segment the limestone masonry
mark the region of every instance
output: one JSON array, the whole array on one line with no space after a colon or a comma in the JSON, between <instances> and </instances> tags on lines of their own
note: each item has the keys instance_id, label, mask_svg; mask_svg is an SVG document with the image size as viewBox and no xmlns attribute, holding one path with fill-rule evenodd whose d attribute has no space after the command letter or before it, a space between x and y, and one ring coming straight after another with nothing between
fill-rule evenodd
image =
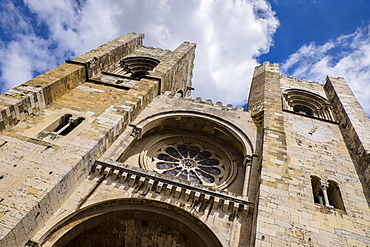
<instances>
[{"instance_id":1,"label":"limestone masonry","mask_svg":"<svg viewBox=\"0 0 370 247\"><path fill-rule=\"evenodd\" d=\"M211 246L370 246L370 126L369 119L343 78L327 77L325 84L280 75L278 64L266 62L255 68L250 90L247 110L190 96L195 44L186 41L173 51L143 46L143 34L129 33L63 64L0 95L0 246Z\"/></svg>"}]
</instances>

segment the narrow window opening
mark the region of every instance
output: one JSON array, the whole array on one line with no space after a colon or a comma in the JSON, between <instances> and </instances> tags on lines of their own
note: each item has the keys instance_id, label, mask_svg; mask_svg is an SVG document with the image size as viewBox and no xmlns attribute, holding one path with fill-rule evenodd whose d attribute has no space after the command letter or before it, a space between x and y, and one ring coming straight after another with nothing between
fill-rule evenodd
<instances>
[{"instance_id":1,"label":"narrow window opening","mask_svg":"<svg viewBox=\"0 0 370 247\"><path fill-rule=\"evenodd\" d=\"M59 121L59 124L55 130L51 132L58 132L66 126L70 121L72 117L72 115L70 114L65 114L64 117L63 115Z\"/></svg>"},{"instance_id":2,"label":"narrow window opening","mask_svg":"<svg viewBox=\"0 0 370 247\"><path fill-rule=\"evenodd\" d=\"M82 117L78 117L77 119L69 119L69 122L59 130L57 131L56 131L59 135L63 135L64 136L71 132L74 129L86 119Z\"/></svg>"},{"instance_id":3,"label":"narrow window opening","mask_svg":"<svg viewBox=\"0 0 370 247\"><path fill-rule=\"evenodd\" d=\"M45 129L45 131L50 132L56 133L56 134L64 136L71 132L74 129L86 119L82 117L74 118L73 118L72 114L65 114L65 115L61 117L56 121Z\"/></svg>"},{"instance_id":4,"label":"narrow window opening","mask_svg":"<svg viewBox=\"0 0 370 247\"><path fill-rule=\"evenodd\" d=\"M71 114L65 114L65 115L61 117L56 121L50 125L45 129L45 131L50 132L57 132L65 126L70 120L72 116Z\"/></svg>"},{"instance_id":5,"label":"narrow window opening","mask_svg":"<svg viewBox=\"0 0 370 247\"><path fill-rule=\"evenodd\" d=\"M318 204L325 205L324 203L324 199L323 192L321 188L321 183L320 181L317 177L311 176L311 183L313 191L314 202Z\"/></svg>"},{"instance_id":6,"label":"narrow window opening","mask_svg":"<svg viewBox=\"0 0 370 247\"><path fill-rule=\"evenodd\" d=\"M329 179L329 185L327 190L329 202L329 204L336 208L343 210L345 210L344 206L343 201L339 187L334 181L330 181Z\"/></svg>"}]
</instances>

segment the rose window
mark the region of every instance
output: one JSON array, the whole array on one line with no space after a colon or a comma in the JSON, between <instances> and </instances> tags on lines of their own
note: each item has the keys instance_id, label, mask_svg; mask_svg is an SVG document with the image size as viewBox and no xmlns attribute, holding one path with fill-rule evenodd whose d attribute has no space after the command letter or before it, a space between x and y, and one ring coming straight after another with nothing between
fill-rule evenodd
<instances>
[{"instance_id":1,"label":"rose window","mask_svg":"<svg viewBox=\"0 0 370 247\"><path fill-rule=\"evenodd\" d=\"M200 184L207 186L224 187L235 177L235 171L233 163L228 155L222 150L208 140L196 137L171 136L171 137L155 140L149 143L148 149L144 148L145 151L141 154L141 163L146 169L150 169L162 174Z\"/></svg>"}]
</instances>

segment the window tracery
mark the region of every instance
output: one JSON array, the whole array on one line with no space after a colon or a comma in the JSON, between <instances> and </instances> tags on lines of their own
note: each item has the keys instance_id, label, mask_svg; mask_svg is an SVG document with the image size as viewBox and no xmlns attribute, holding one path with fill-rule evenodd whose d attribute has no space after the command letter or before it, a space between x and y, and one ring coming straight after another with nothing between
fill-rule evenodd
<instances>
[{"instance_id":1,"label":"window tracery","mask_svg":"<svg viewBox=\"0 0 370 247\"><path fill-rule=\"evenodd\" d=\"M300 89L286 89L283 94L283 109L289 111L294 112L299 114L323 119L331 121L335 121L330 106L330 102L323 97L315 93Z\"/></svg>"},{"instance_id":2,"label":"window tracery","mask_svg":"<svg viewBox=\"0 0 370 247\"><path fill-rule=\"evenodd\" d=\"M139 79L150 73L160 62L159 60L149 57L137 56L135 57L127 57L119 61L119 62L118 66L111 71L109 72L112 74Z\"/></svg>"},{"instance_id":3,"label":"window tracery","mask_svg":"<svg viewBox=\"0 0 370 247\"><path fill-rule=\"evenodd\" d=\"M141 154L140 163L144 168L152 170L165 175L203 185L212 187L223 188L229 184L236 176L236 170L235 165L230 156L217 146L209 141L201 137L185 136L168 136L168 137L150 142Z\"/></svg>"}]
</instances>

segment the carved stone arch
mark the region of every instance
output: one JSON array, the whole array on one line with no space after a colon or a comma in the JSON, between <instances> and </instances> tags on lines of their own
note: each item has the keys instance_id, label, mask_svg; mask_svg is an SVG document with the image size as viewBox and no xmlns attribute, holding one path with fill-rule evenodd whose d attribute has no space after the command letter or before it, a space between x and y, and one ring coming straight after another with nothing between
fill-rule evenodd
<instances>
[{"instance_id":1,"label":"carved stone arch","mask_svg":"<svg viewBox=\"0 0 370 247\"><path fill-rule=\"evenodd\" d=\"M283 92L283 97L284 105L283 103L284 110L286 110L314 117L331 121L335 120L333 116L329 101L323 97L315 93L306 90L300 89L288 89Z\"/></svg>"},{"instance_id":2,"label":"carved stone arch","mask_svg":"<svg viewBox=\"0 0 370 247\"><path fill-rule=\"evenodd\" d=\"M320 176L318 175L314 175L316 174L312 175L311 174L311 178L312 178L316 179L321 182L322 180Z\"/></svg>"},{"instance_id":3,"label":"carved stone arch","mask_svg":"<svg viewBox=\"0 0 370 247\"><path fill-rule=\"evenodd\" d=\"M126 57L120 61L120 67L132 75L130 76L140 78L146 75L147 75L148 72L153 70L160 62L159 60L149 57L137 56L133 56L135 57Z\"/></svg>"},{"instance_id":4,"label":"carved stone arch","mask_svg":"<svg viewBox=\"0 0 370 247\"><path fill-rule=\"evenodd\" d=\"M150 75L154 69L160 62L159 60L152 57L146 56L128 56L115 63L105 70L103 74L111 75L126 78L130 78L135 80L139 80L145 76Z\"/></svg>"},{"instance_id":5,"label":"carved stone arch","mask_svg":"<svg viewBox=\"0 0 370 247\"><path fill-rule=\"evenodd\" d=\"M137 198L128 198L124 199L118 199L100 202L79 210L63 219L52 227L41 237L39 243L43 247L55 246L53 247L74 246L149 246L213 246L222 246L228 241L221 236L216 236L217 231L213 231L204 223L199 219L190 213L178 207L162 202L152 200Z\"/></svg>"},{"instance_id":6,"label":"carved stone arch","mask_svg":"<svg viewBox=\"0 0 370 247\"><path fill-rule=\"evenodd\" d=\"M225 131L236 140L240 144L245 155L253 155L254 151L252 143L246 134L236 126L228 121L219 117L209 114L201 113L193 111L173 111L169 112L164 112L152 115L142 120L134 126L140 130L140 134L141 136L150 131L163 124L163 122L169 119L176 119L180 120L182 118L197 118L206 120L214 123Z\"/></svg>"},{"instance_id":7,"label":"carved stone arch","mask_svg":"<svg viewBox=\"0 0 370 247\"><path fill-rule=\"evenodd\" d=\"M250 176L249 172L250 166L246 165L250 163L254 153L253 147L249 138L242 130L232 123L214 115L190 111L172 111L170 112L163 112L149 116L137 122L132 125L135 131L135 138L130 143L124 144L126 148L116 160L122 163L134 165L138 164L141 168L154 171L161 174L208 187L220 189L225 189L229 192L240 194L247 192ZM116 149L115 153L120 152Z\"/></svg>"}]
</instances>

